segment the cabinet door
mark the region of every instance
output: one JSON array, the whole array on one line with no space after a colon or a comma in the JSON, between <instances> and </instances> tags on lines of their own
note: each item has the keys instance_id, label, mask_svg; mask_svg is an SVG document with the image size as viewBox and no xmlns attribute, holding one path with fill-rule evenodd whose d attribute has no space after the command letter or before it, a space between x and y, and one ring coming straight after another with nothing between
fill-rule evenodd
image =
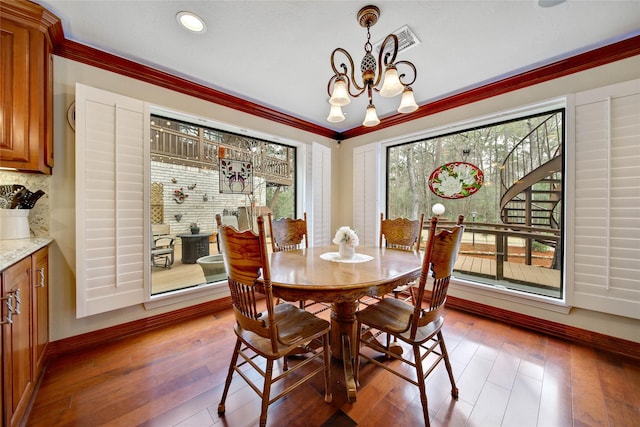
<instances>
[{"instance_id":1,"label":"cabinet door","mask_svg":"<svg viewBox=\"0 0 640 427\"><path fill-rule=\"evenodd\" d=\"M33 324L32 328L34 348L34 378L38 378L42 369L44 362L44 357L49 339L48 320L48 279L49 275L48 270L48 248L45 247L32 255L33 287L33 304L32 308Z\"/></svg>"},{"instance_id":2,"label":"cabinet door","mask_svg":"<svg viewBox=\"0 0 640 427\"><path fill-rule=\"evenodd\" d=\"M4 426L18 425L24 415L34 387L33 354L32 336L30 326L32 315L31 310L32 292L32 263L30 256L21 261L2 272L2 297L12 294L14 311L11 324L2 324L3 354L3 390ZM3 320L6 316L6 307L3 307Z\"/></svg>"},{"instance_id":3,"label":"cabinet door","mask_svg":"<svg viewBox=\"0 0 640 427\"><path fill-rule=\"evenodd\" d=\"M3 20L0 39L2 56L1 66L2 76L2 85L0 85L3 118L0 122L0 152L3 166L8 162L12 165L16 163L26 163L30 162L29 135L29 59L27 53L29 49L29 31L25 28Z\"/></svg>"},{"instance_id":4,"label":"cabinet door","mask_svg":"<svg viewBox=\"0 0 640 427\"><path fill-rule=\"evenodd\" d=\"M53 108L52 89L52 68L51 45L45 34L46 26L41 7L26 2L10 4L2 3L2 13L0 43L0 165L24 171L30 171L50 174L53 166L53 151L52 112ZM34 15L25 20L23 14Z\"/></svg>"}]
</instances>

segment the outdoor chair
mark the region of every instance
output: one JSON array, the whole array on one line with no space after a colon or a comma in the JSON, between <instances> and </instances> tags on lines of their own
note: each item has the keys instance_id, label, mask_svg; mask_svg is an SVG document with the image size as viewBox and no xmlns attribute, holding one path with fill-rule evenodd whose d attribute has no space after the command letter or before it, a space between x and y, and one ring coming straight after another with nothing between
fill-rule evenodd
<instances>
[{"instance_id":1,"label":"outdoor chair","mask_svg":"<svg viewBox=\"0 0 640 427\"><path fill-rule=\"evenodd\" d=\"M151 258L152 266L166 268L171 268L174 262L174 243L175 239L173 237L164 235L160 236L155 236L151 233Z\"/></svg>"}]
</instances>

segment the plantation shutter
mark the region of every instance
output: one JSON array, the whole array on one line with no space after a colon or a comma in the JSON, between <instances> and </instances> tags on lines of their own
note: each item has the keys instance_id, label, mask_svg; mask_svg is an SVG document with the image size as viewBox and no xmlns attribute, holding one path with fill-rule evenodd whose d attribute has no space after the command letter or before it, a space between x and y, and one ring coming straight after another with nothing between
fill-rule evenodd
<instances>
[{"instance_id":1,"label":"plantation shutter","mask_svg":"<svg viewBox=\"0 0 640 427\"><path fill-rule=\"evenodd\" d=\"M380 151L379 144L374 143L363 146L354 149L353 158L353 227L358 233L360 244L369 245L378 245L380 205L379 197L380 191Z\"/></svg>"},{"instance_id":2,"label":"plantation shutter","mask_svg":"<svg viewBox=\"0 0 640 427\"><path fill-rule=\"evenodd\" d=\"M141 101L78 84L76 88L76 301L78 318L137 304L146 300L148 293L145 287L145 273L148 269L148 253L145 249L146 221L149 196L145 176L149 163L149 125L145 111L145 104Z\"/></svg>"},{"instance_id":3,"label":"plantation shutter","mask_svg":"<svg viewBox=\"0 0 640 427\"><path fill-rule=\"evenodd\" d=\"M309 245L318 246L329 245L333 236L331 228L331 149L318 143L313 143L311 149L310 164L308 178L308 188L312 189L307 194L311 198L310 203L312 214L311 230L308 232L312 238Z\"/></svg>"},{"instance_id":4,"label":"plantation shutter","mask_svg":"<svg viewBox=\"0 0 640 427\"><path fill-rule=\"evenodd\" d=\"M575 106L575 164L576 174L574 260L574 306L640 319L640 212L640 80L628 82L577 94Z\"/></svg>"}]
</instances>

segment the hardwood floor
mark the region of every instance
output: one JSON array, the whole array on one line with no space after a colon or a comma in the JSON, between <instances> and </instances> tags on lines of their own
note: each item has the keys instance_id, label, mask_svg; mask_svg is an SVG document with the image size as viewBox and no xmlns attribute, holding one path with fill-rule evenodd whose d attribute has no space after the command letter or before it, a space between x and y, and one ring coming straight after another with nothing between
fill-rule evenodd
<instances>
[{"instance_id":1,"label":"hardwood floor","mask_svg":"<svg viewBox=\"0 0 640 427\"><path fill-rule=\"evenodd\" d=\"M460 392L459 401L452 400L447 374L442 363L430 376L427 383L431 424L435 426L538 426L542 427L585 426L637 426L640 419L640 363L547 336L455 310L449 308L443 330ZM217 409L235 339L232 329L234 320L231 309L71 355L50 362L28 420L27 426L182 426L256 426L260 408L258 397L241 378L235 376L226 405L226 417L218 418ZM417 388L383 370L363 365L356 403L347 404L340 362L332 363L333 403L324 404L321 375L300 390L271 405L268 416L268 426L416 426L424 425Z\"/></svg>"}]
</instances>

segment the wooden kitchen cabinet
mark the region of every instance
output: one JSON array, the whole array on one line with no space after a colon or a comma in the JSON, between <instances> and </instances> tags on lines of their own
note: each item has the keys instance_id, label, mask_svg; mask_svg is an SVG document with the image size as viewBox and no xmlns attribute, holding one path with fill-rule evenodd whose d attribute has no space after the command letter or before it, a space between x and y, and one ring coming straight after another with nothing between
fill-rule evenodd
<instances>
[{"instance_id":1,"label":"wooden kitchen cabinet","mask_svg":"<svg viewBox=\"0 0 640 427\"><path fill-rule=\"evenodd\" d=\"M32 302L33 324L32 330L34 347L34 368L37 379L44 366L46 349L49 341L49 300L48 296L49 282L49 265L48 248L45 247L31 256L33 277L33 298Z\"/></svg>"},{"instance_id":2,"label":"wooden kitchen cabinet","mask_svg":"<svg viewBox=\"0 0 640 427\"><path fill-rule=\"evenodd\" d=\"M27 172L52 173L53 163L53 85L52 42L48 29L60 20L37 4L25 1L3 0L0 4L0 93L1 113L0 124L0 166Z\"/></svg>"},{"instance_id":3,"label":"wooden kitchen cabinet","mask_svg":"<svg viewBox=\"0 0 640 427\"><path fill-rule=\"evenodd\" d=\"M45 247L5 269L1 274L1 287L2 307L1 311L2 331L2 414L3 426L19 426L24 421L27 409L35 391L35 387L44 366L44 357L48 341L48 248Z\"/></svg>"}]
</instances>

